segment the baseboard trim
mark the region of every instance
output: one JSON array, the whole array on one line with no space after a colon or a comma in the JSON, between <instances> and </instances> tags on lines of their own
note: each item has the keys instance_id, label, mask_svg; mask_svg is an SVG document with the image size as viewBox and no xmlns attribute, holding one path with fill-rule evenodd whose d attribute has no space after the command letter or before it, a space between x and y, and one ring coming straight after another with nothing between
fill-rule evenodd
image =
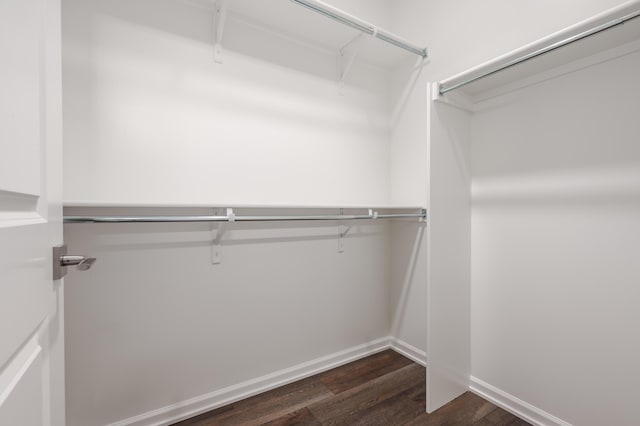
<instances>
[{"instance_id":1,"label":"baseboard trim","mask_svg":"<svg viewBox=\"0 0 640 426\"><path fill-rule=\"evenodd\" d=\"M322 372L390 348L412 359L409 354L413 351L420 351L405 343L400 344L390 337L385 337L322 357L285 369L206 394L110 424L106 426L162 426L171 424L258 394ZM403 351L407 351L406 355Z\"/></svg>"},{"instance_id":2,"label":"baseboard trim","mask_svg":"<svg viewBox=\"0 0 640 426\"><path fill-rule=\"evenodd\" d=\"M394 338L390 338L391 341L390 344L391 349L406 357L419 364L425 367L427 366L427 357L426 352L415 347L401 340Z\"/></svg>"},{"instance_id":3,"label":"baseboard trim","mask_svg":"<svg viewBox=\"0 0 640 426\"><path fill-rule=\"evenodd\" d=\"M572 426L572 425L526 402L483 381L472 376L470 380L469 390L474 393L511 413L536 426Z\"/></svg>"}]
</instances>

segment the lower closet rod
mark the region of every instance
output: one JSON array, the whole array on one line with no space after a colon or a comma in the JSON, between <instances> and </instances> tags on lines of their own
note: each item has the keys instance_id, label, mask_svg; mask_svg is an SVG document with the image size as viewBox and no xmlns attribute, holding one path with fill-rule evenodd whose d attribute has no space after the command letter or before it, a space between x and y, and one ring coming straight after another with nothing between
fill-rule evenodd
<instances>
[{"instance_id":1,"label":"lower closet rod","mask_svg":"<svg viewBox=\"0 0 640 426\"><path fill-rule=\"evenodd\" d=\"M64 216L64 223L169 223L173 222L177 223L184 222L239 222L268 221L310 221L331 220L335 221L344 220L360 220L414 218L422 219L426 218L426 210L422 209L419 213L372 214L364 215L332 215L282 216L237 216L233 215L227 216Z\"/></svg>"}]
</instances>

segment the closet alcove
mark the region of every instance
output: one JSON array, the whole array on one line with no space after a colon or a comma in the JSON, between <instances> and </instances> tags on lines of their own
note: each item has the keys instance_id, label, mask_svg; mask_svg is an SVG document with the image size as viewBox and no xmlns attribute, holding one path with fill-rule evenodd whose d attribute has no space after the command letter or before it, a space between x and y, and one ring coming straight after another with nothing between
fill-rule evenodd
<instances>
[{"instance_id":1,"label":"closet alcove","mask_svg":"<svg viewBox=\"0 0 640 426\"><path fill-rule=\"evenodd\" d=\"M633 409L637 374L630 372L640 349L636 339L628 339L640 319L636 307L640 269L634 259L640 232L640 154L638 112L640 108L640 1L630 1L482 64L429 85L430 152L445 152L453 160L447 165L469 180L471 192L470 262L471 292L471 390L534 424L570 425L635 424ZM429 210L432 243L449 237L439 224L438 210L434 201ZM448 354L439 354L435 345L429 353L429 363L446 362ZM430 265L436 264L439 253L431 253ZM431 161L432 172L443 166Z\"/></svg>"},{"instance_id":2,"label":"closet alcove","mask_svg":"<svg viewBox=\"0 0 640 426\"><path fill-rule=\"evenodd\" d=\"M69 426L168 424L389 347L427 366L427 411L432 411L469 389L534 424L626 424L635 384L629 361L640 355L636 340L618 337L635 335L638 269L635 258L638 229L638 71L638 0L629 2L469 70L438 81L429 74L428 40L405 42L419 53L402 50L374 36L390 32L377 27L366 35L291 1L119 0L63 0L65 216L92 218L214 216L227 220L198 223L66 223L65 240L71 249L99 258L90 273L65 278L67 413ZM369 2L360 18L338 10L340 14L389 26L389 9L381 2ZM613 347L621 356L604 367L611 373L594 385L590 369ZM325 220L233 221L234 216L325 216ZM377 215L422 214L427 218L376 219ZM328 220L340 216L366 216L357 220Z\"/></svg>"},{"instance_id":3,"label":"closet alcove","mask_svg":"<svg viewBox=\"0 0 640 426\"><path fill-rule=\"evenodd\" d=\"M425 139L411 152L397 150L395 133L408 92L427 63L425 49L321 2L311 2L374 30L369 35L287 0L214 2L194 0L63 1L63 59L65 187L65 241L72 251L86 253L99 259L90 272L65 278L67 413L69 426L170 423L390 347L424 364L426 360L426 277L427 223L423 218L427 200ZM123 223L122 218L183 218L226 217L223 222L173 223L166 221ZM371 22L388 20L385 7L367 7ZM118 223L71 223L73 218L118 218ZM272 218L276 215L310 220L240 220L249 217ZM387 220L385 216L405 214L415 217ZM414 47L412 52L397 46L398 42ZM355 216L355 220L329 220Z\"/></svg>"}]
</instances>

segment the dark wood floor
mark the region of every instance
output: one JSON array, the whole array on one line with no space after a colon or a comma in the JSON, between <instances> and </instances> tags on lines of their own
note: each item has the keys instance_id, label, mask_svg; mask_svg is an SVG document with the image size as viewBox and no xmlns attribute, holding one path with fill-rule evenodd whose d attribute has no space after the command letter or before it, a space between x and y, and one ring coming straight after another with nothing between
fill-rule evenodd
<instances>
[{"instance_id":1,"label":"dark wood floor","mask_svg":"<svg viewBox=\"0 0 640 426\"><path fill-rule=\"evenodd\" d=\"M369 357L209 412L176 424L181 426L244 425L267 425L271 426L298 425L373 425L387 426L406 425L469 425L480 426L499 425L520 426L528 423L469 392L463 395L431 414L425 413L425 368L392 351L388 350Z\"/></svg>"}]
</instances>

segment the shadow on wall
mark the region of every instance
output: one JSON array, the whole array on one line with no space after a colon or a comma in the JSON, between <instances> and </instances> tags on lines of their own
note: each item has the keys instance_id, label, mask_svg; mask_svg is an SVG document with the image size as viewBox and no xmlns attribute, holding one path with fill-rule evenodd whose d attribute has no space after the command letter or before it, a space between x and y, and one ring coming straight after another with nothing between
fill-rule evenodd
<instances>
[{"instance_id":1,"label":"shadow on wall","mask_svg":"<svg viewBox=\"0 0 640 426\"><path fill-rule=\"evenodd\" d=\"M392 237L393 241L391 295L390 300L390 335L403 340L403 328L405 321L413 326L417 326L421 330L415 331L411 335L422 335L426 340L426 315L424 309L419 309L416 314L425 314L419 321L407 318L409 303L414 289L427 287L415 281L427 278L421 274L415 274L420 262L425 260L426 256L421 257L427 224L423 223L417 225L412 223L398 222L393 224ZM419 348L425 349L420 345L421 341L412 341L411 344ZM414 301L420 306L424 306L424 300Z\"/></svg>"},{"instance_id":2,"label":"shadow on wall","mask_svg":"<svg viewBox=\"0 0 640 426\"><path fill-rule=\"evenodd\" d=\"M434 103L433 107L440 123L447 133L448 138L446 139L453 154L458 171L457 176L467 182L471 182L470 163L469 155L464 153L469 151L468 145L471 138L470 133L469 113L463 111L447 104Z\"/></svg>"},{"instance_id":3,"label":"shadow on wall","mask_svg":"<svg viewBox=\"0 0 640 426\"><path fill-rule=\"evenodd\" d=\"M416 87L421 80L422 70L428 65L429 61L419 57L411 66L402 66L397 69L398 74L400 74L401 81L406 81L402 89L398 91L398 98L393 107L391 118L391 127L394 128L397 126L400 119L403 115L410 98L415 92Z\"/></svg>"},{"instance_id":4,"label":"shadow on wall","mask_svg":"<svg viewBox=\"0 0 640 426\"><path fill-rule=\"evenodd\" d=\"M70 251L95 255L99 262L87 273L70 273L65 284L68 414L71 425L108 424L205 395L359 345L370 343L388 336L389 225L387 221L364 220L354 225L345 238L345 251L339 254L338 233L343 226L335 222L235 223L229 226L222 242L222 261L212 266L211 242L215 234L208 224L70 224L64 228ZM112 208L110 214L151 214L151 210ZM86 214L90 209L67 209L66 214ZM193 214L211 213L211 209L189 210ZM175 210L156 209L154 214L169 214Z\"/></svg>"},{"instance_id":5,"label":"shadow on wall","mask_svg":"<svg viewBox=\"0 0 640 426\"><path fill-rule=\"evenodd\" d=\"M639 341L628 337L637 334L640 267L637 259L640 236L640 151L637 112L640 105L637 81L639 56L629 55L518 91L485 105L472 119L473 136L472 229L472 366L473 376L574 424L635 424L634 395L637 384L636 361L640 353ZM592 90L607 81L607 93L595 98ZM607 365L605 374L584 374L596 365Z\"/></svg>"},{"instance_id":6,"label":"shadow on wall","mask_svg":"<svg viewBox=\"0 0 640 426\"><path fill-rule=\"evenodd\" d=\"M65 0L63 38L65 133L65 154L70 160L65 172L65 189L68 199L116 199L121 202L161 202L169 198L184 204L208 202L306 204L311 197L299 189L312 183L314 204L386 204L388 197L389 108L388 71L356 67L348 80L346 97L339 96L335 55L322 54L253 27L237 28L230 22L223 65L213 62L213 12L180 0L89 1ZM246 43L247 52L235 51L234 42ZM218 185L217 177L225 176L233 185ZM145 164L146 179L139 179L139 164ZM111 177L117 168L120 179Z\"/></svg>"},{"instance_id":7,"label":"shadow on wall","mask_svg":"<svg viewBox=\"0 0 640 426\"><path fill-rule=\"evenodd\" d=\"M268 63L280 68L285 68L332 81L337 81L339 72L338 53L326 48L319 47L256 22L251 21L228 11L223 36L223 61L225 51ZM93 12L93 21L107 17L129 23L139 27L144 27L205 46L210 50L212 61L215 41L213 2L202 0L118 0L106 2L91 0L92 5L86 7ZM360 86L362 79L349 79L349 85ZM311 22L316 19L323 21L327 18L311 16ZM376 67L376 65L364 65L360 62L356 67ZM352 40L344 39L345 45Z\"/></svg>"},{"instance_id":8,"label":"shadow on wall","mask_svg":"<svg viewBox=\"0 0 640 426\"><path fill-rule=\"evenodd\" d=\"M472 189L473 201L475 205L485 205L498 204L506 206L530 205L541 204L549 207L567 205L585 205L596 204L602 207L607 204L614 205L626 205L640 203L640 163L630 163L609 167L558 170L552 171L548 170L535 173L527 173L486 176L474 178Z\"/></svg>"},{"instance_id":9,"label":"shadow on wall","mask_svg":"<svg viewBox=\"0 0 640 426\"><path fill-rule=\"evenodd\" d=\"M222 246L239 246L243 245L330 240L373 237L385 231L378 225L383 225L386 221L379 222L375 220L343 221L303 221L276 221L189 223L80 223L66 225L75 228L84 228L90 232L85 233L101 240L99 244L104 249L121 251L126 250L183 248L190 247L206 247L216 243ZM199 208L188 209L180 208L100 208L98 216L176 216L205 215L224 216L223 209ZM295 209L288 209L287 215L319 215L362 214L362 210L338 209L333 210ZM235 215L266 216L273 215L271 210L258 209L234 209ZM91 216L95 212L90 208L70 208L65 211L65 215L78 216ZM131 242L131 235L136 242Z\"/></svg>"}]
</instances>

